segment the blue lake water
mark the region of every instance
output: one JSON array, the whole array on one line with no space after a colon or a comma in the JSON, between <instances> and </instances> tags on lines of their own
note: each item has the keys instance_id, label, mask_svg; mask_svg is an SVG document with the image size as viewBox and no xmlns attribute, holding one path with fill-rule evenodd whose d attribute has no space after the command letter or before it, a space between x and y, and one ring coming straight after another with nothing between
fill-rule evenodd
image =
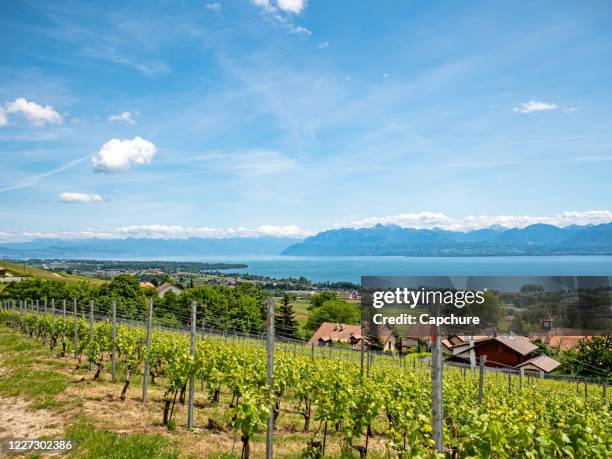
<instances>
[{"instance_id":1,"label":"blue lake water","mask_svg":"<svg viewBox=\"0 0 612 459\"><path fill-rule=\"evenodd\" d=\"M395 257L385 256L357 257L295 257L291 256L231 257L199 257L174 257L175 261L196 261L207 262L214 261L237 262L248 264L248 268L228 272L243 272L276 278L297 277L303 276L312 281L350 281L359 284L361 275L378 275L382 276L399 275L424 276L428 275L453 276L482 275L527 276L612 276L612 256L560 256L486 257Z\"/></svg>"}]
</instances>

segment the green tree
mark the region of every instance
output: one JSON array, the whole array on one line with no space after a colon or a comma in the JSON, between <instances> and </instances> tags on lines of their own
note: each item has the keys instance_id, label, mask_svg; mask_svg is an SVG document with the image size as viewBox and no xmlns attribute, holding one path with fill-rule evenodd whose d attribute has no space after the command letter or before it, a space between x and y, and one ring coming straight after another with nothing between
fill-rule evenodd
<instances>
[{"instance_id":1,"label":"green tree","mask_svg":"<svg viewBox=\"0 0 612 459\"><path fill-rule=\"evenodd\" d=\"M612 376L612 337L607 336L603 337L594 337L580 341L578 348L575 352L563 353L563 362L573 373L586 376L609 378Z\"/></svg>"},{"instance_id":2,"label":"green tree","mask_svg":"<svg viewBox=\"0 0 612 459\"><path fill-rule=\"evenodd\" d=\"M359 307L340 299L335 299L327 301L320 306L310 311L306 327L313 332L324 322L329 322L349 324L359 324L361 317Z\"/></svg>"},{"instance_id":3,"label":"green tree","mask_svg":"<svg viewBox=\"0 0 612 459\"><path fill-rule=\"evenodd\" d=\"M328 291L323 291L323 292L311 296L309 300L311 302L307 309L312 310L321 307L325 302L338 299L336 292Z\"/></svg>"},{"instance_id":4,"label":"green tree","mask_svg":"<svg viewBox=\"0 0 612 459\"><path fill-rule=\"evenodd\" d=\"M143 318L146 310L146 297L143 290L140 286L137 278L130 275L119 275L112 282L101 285L95 295L96 309L104 314L110 311L112 300L116 301L117 307L117 315L121 317L134 318Z\"/></svg>"},{"instance_id":5,"label":"green tree","mask_svg":"<svg viewBox=\"0 0 612 459\"><path fill-rule=\"evenodd\" d=\"M275 317L275 325L278 335L285 338L298 338L298 327L293 308L290 302L290 298L288 294L284 294L278 313Z\"/></svg>"}]
</instances>

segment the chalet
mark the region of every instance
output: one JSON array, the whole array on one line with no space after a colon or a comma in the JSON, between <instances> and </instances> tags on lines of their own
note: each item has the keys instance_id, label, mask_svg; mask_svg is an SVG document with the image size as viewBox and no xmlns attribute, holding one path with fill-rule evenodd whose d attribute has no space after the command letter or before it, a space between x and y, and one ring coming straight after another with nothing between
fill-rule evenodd
<instances>
[{"instance_id":1,"label":"chalet","mask_svg":"<svg viewBox=\"0 0 612 459\"><path fill-rule=\"evenodd\" d=\"M500 335L481 339L472 339L461 344L455 345L451 348L452 352L452 356L449 360L476 364L479 360L481 356L486 356L486 362L487 366L496 367L505 367L509 366L514 367L529 359L526 357L538 347L526 338L521 336L505 335Z\"/></svg>"},{"instance_id":2,"label":"chalet","mask_svg":"<svg viewBox=\"0 0 612 459\"><path fill-rule=\"evenodd\" d=\"M347 344L354 350L360 349L362 338L367 348L370 346L370 338L362 336L361 326L328 322L323 322L307 343L319 346L330 346L334 343L343 343ZM378 336L385 351L394 351L396 342L392 331L388 327L382 326L378 331Z\"/></svg>"},{"instance_id":3,"label":"chalet","mask_svg":"<svg viewBox=\"0 0 612 459\"><path fill-rule=\"evenodd\" d=\"M156 288L157 295L161 297L164 297L167 292L171 291L175 294L178 295L182 294L183 290L180 288L174 285L167 282L163 283L163 284Z\"/></svg>"}]
</instances>

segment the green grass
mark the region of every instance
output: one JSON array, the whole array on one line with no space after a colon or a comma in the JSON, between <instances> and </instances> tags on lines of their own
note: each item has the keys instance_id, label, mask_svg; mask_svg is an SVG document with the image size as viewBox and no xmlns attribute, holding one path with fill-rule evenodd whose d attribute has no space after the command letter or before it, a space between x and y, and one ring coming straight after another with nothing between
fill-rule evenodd
<instances>
[{"instance_id":1,"label":"green grass","mask_svg":"<svg viewBox=\"0 0 612 459\"><path fill-rule=\"evenodd\" d=\"M86 458L129 459L134 458L175 458L179 456L174 445L164 436L157 434L121 434L98 428L83 416L77 416L67 428L65 434L66 438L75 441L76 447L71 457Z\"/></svg>"},{"instance_id":2,"label":"green grass","mask_svg":"<svg viewBox=\"0 0 612 459\"><path fill-rule=\"evenodd\" d=\"M45 280L53 280L74 283L83 281L99 285L105 283L106 281L99 279L83 276L64 273L57 273L53 272L29 265L4 261L0 261L0 266L4 267L12 274L16 276L29 277L37 278Z\"/></svg>"},{"instance_id":3,"label":"green grass","mask_svg":"<svg viewBox=\"0 0 612 459\"><path fill-rule=\"evenodd\" d=\"M1 364L5 372L0 377L0 394L7 396L19 396L34 401L33 408L48 408L56 406L55 396L67 389L69 379L67 375L53 370L31 368L40 361L40 357L47 353L46 349L25 337L8 332L4 329L0 329L0 352L2 356Z\"/></svg>"}]
</instances>

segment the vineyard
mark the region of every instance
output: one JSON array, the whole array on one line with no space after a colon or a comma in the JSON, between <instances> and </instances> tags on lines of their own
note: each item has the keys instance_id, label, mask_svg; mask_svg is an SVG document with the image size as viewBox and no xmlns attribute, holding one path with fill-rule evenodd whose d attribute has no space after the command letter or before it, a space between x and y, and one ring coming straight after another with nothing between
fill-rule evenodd
<instances>
[{"instance_id":1,"label":"vineyard","mask_svg":"<svg viewBox=\"0 0 612 459\"><path fill-rule=\"evenodd\" d=\"M111 372L122 389L118 404L141 386L131 385L135 378L148 380L151 386L162 388L163 396L159 397L159 422L171 430L186 424L187 419L177 417L177 406L187 403L190 379L197 381L193 406L196 427L206 427L228 432L238 443L237 454L244 458L251 457L253 444L260 441L271 416L276 430L294 430L304 442L295 454L304 457L450 457L607 458L612 450L612 420L609 401L596 385L587 394L566 382L526 378L509 383L506 375L493 373L486 375L482 403L478 403L478 373L458 368L445 368L443 384L444 454L435 451L431 423L431 374L427 365L408 365L400 360L384 356L377 357L363 375L358 353L348 351L338 355L291 343L277 343L274 352L274 375L272 388L267 385L266 349L262 340L247 337L223 336L211 333L199 333L193 351L189 333L124 324L114 326L102 316L94 322L86 318L57 313L43 313L6 306L0 310L0 323L45 344L53 354L75 361L76 365L89 368L92 381L107 378Z\"/></svg>"}]
</instances>

